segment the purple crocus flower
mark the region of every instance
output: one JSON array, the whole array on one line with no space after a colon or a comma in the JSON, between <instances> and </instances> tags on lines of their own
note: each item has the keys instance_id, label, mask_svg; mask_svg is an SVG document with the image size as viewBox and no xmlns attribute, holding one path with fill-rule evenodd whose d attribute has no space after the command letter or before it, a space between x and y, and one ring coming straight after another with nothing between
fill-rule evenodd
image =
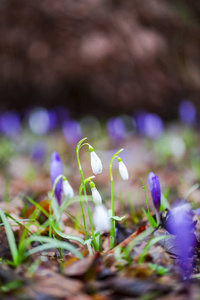
<instances>
[{"instance_id":1,"label":"purple crocus flower","mask_svg":"<svg viewBox=\"0 0 200 300\"><path fill-rule=\"evenodd\" d=\"M190 261L193 253L194 247L197 241L195 236L193 232L194 232L195 226L196 223L192 221L193 213L191 205L186 203L175 207L170 211L171 220L166 220L167 226L165 226L169 232L174 234L177 237L173 240L174 244L174 248L176 252L179 265L179 270L178 268L179 273L184 277L182 278L187 278L191 273L191 263ZM172 221L173 218L173 223Z\"/></svg>"},{"instance_id":2,"label":"purple crocus flower","mask_svg":"<svg viewBox=\"0 0 200 300\"><path fill-rule=\"evenodd\" d=\"M53 152L52 154L50 166L50 173L52 185L53 186L56 179L59 175L62 175L62 163L59 156L57 152ZM56 185L55 191L55 195L57 199L59 205L61 204L61 200L62 184L62 178L60 178Z\"/></svg>"},{"instance_id":3,"label":"purple crocus flower","mask_svg":"<svg viewBox=\"0 0 200 300\"><path fill-rule=\"evenodd\" d=\"M107 128L108 133L112 140L117 141L121 140L125 137L126 131L125 126L123 120L119 117L113 117L109 119L106 126Z\"/></svg>"},{"instance_id":4,"label":"purple crocus flower","mask_svg":"<svg viewBox=\"0 0 200 300\"><path fill-rule=\"evenodd\" d=\"M171 210L168 210L164 226L170 234L175 234L176 222L177 216L184 213L185 217L185 222L190 229L191 230L193 230L195 227L196 223L194 220L193 222L194 212L192 209L192 208L191 204L183 200L177 200L173 205Z\"/></svg>"},{"instance_id":5,"label":"purple crocus flower","mask_svg":"<svg viewBox=\"0 0 200 300\"><path fill-rule=\"evenodd\" d=\"M63 129L63 133L66 141L69 145L76 145L78 141L82 138L82 133L80 125L77 121L70 119L66 121L65 121L62 128Z\"/></svg>"},{"instance_id":6,"label":"purple crocus flower","mask_svg":"<svg viewBox=\"0 0 200 300\"><path fill-rule=\"evenodd\" d=\"M139 133L146 136L151 139L156 139L160 137L162 135L163 131L163 123L160 117L156 114L147 113L143 111L136 114L136 122Z\"/></svg>"},{"instance_id":7,"label":"purple crocus flower","mask_svg":"<svg viewBox=\"0 0 200 300\"><path fill-rule=\"evenodd\" d=\"M3 113L0 118L0 128L3 134L4 134L9 138L15 138L16 135L20 132L21 128L19 115L14 111L8 111L4 113Z\"/></svg>"},{"instance_id":8,"label":"purple crocus flower","mask_svg":"<svg viewBox=\"0 0 200 300\"><path fill-rule=\"evenodd\" d=\"M152 172L150 172L148 176L148 180L151 193L151 194L153 201L154 207L155 207L158 212L160 208L161 196L161 191L160 187L159 178Z\"/></svg>"},{"instance_id":9,"label":"purple crocus flower","mask_svg":"<svg viewBox=\"0 0 200 300\"><path fill-rule=\"evenodd\" d=\"M197 216L200 216L200 207L198 208L194 211Z\"/></svg>"},{"instance_id":10,"label":"purple crocus flower","mask_svg":"<svg viewBox=\"0 0 200 300\"><path fill-rule=\"evenodd\" d=\"M195 120L196 114L196 110L194 105L191 101L185 100L184 100L180 102L179 107L179 116L182 122L186 123L187 124L192 124Z\"/></svg>"}]
</instances>

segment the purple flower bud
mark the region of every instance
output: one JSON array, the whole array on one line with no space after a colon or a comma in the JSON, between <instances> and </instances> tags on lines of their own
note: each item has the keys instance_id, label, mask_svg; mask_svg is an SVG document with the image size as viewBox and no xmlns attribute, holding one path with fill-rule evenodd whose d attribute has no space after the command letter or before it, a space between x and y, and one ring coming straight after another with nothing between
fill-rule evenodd
<instances>
[{"instance_id":1,"label":"purple flower bud","mask_svg":"<svg viewBox=\"0 0 200 300\"><path fill-rule=\"evenodd\" d=\"M53 186L56 179L59 175L62 175L62 164L59 156L57 152L53 152L52 155L50 166L50 173L52 185ZM55 191L55 195L57 199L59 205L61 204L61 200L62 184L62 178L60 178L56 185Z\"/></svg>"},{"instance_id":2,"label":"purple flower bud","mask_svg":"<svg viewBox=\"0 0 200 300\"><path fill-rule=\"evenodd\" d=\"M196 110L194 105L191 101L185 100L184 100L180 102L179 109L179 116L182 122L186 123L187 124L192 124L195 120L196 114Z\"/></svg>"},{"instance_id":3,"label":"purple flower bud","mask_svg":"<svg viewBox=\"0 0 200 300\"><path fill-rule=\"evenodd\" d=\"M157 211L159 211L160 207L161 195L161 191L160 187L159 178L152 172L150 172L148 176L148 180L151 193L152 199L153 199L153 203Z\"/></svg>"}]
</instances>

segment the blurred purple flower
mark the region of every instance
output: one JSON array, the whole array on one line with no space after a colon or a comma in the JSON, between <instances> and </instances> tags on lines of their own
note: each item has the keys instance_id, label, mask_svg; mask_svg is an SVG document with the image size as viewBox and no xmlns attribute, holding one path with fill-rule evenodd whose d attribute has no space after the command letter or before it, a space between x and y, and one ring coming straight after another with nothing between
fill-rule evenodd
<instances>
[{"instance_id":1,"label":"blurred purple flower","mask_svg":"<svg viewBox=\"0 0 200 300\"><path fill-rule=\"evenodd\" d=\"M160 187L159 178L152 172L150 172L148 176L148 180L150 189L153 202L154 206L155 207L158 212L160 208L161 196L161 191Z\"/></svg>"},{"instance_id":2,"label":"blurred purple flower","mask_svg":"<svg viewBox=\"0 0 200 300\"><path fill-rule=\"evenodd\" d=\"M19 115L14 111L8 111L4 113L3 113L0 118L0 126L1 132L7 136L7 137L12 138L13 138L20 132L21 128Z\"/></svg>"},{"instance_id":3,"label":"blurred purple flower","mask_svg":"<svg viewBox=\"0 0 200 300\"><path fill-rule=\"evenodd\" d=\"M53 186L56 179L59 175L62 175L62 163L59 156L57 152L53 152L52 154L50 166L50 173L52 185ZM61 200L62 184L62 179L63 178L59 179L56 185L55 191L55 195L57 199L59 205L61 204Z\"/></svg>"},{"instance_id":4,"label":"blurred purple flower","mask_svg":"<svg viewBox=\"0 0 200 300\"><path fill-rule=\"evenodd\" d=\"M44 160L46 153L46 145L45 147L44 143L40 142L36 142L32 147L30 152L31 160L36 163L41 164Z\"/></svg>"},{"instance_id":5,"label":"blurred purple flower","mask_svg":"<svg viewBox=\"0 0 200 300\"><path fill-rule=\"evenodd\" d=\"M193 230L195 228L196 222L193 221L194 212L190 203L188 203L182 200L178 200L177 202L173 204L172 209L168 211L165 222L165 227L171 234L175 234L175 227L177 215L182 214L184 213L185 217L185 222L190 229L191 230Z\"/></svg>"},{"instance_id":6,"label":"blurred purple flower","mask_svg":"<svg viewBox=\"0 0 200 300\"><path fill-rule=\"evenodd\" d=\"M196 114L196 110L194 105L191 101L185 100L184 100L180 102L179 107L179 117L181 120L183 122L187 124L192 124L195 120Z\"/></svg>"},{"instance_id":7,"label":"blurred purple flower","mask_svg":"<svg viewBox=\"0 0 200 300\"><path fill-rule=\"evenodd\" d=\"M49 117L49 128L50 130L55 129L58 125L58 117L55 110L53 109L52 109L48 111Z\"/></svg>"},{"instance_id":8,"label":"blurred purple flower","mask_svg":"<svg viewBox=\"0 0 200 300\"><path fill-rule=\"evenodd\" d=\"M136 122L138 130L141 134L146 136L152 139L156 139L160 137L162 135L163 131L163 123L161 119L157 114L153 114L144 112L138 112L136 116Z\"/></svg>"},{"instance_id":9,"label":"blurred purple flower","mask_svg":"<svg viewBox=\"0 0 200 300\"><path fill-rule=\"evenodd\" d=\"M108 133L112 140L117 141L121 140L125 137L126 131L125 126L123 120L119 117L112 117L107 121L107 125L106 125Z\"/></svg>"},{"instance_id":10,"label":"blurred purple flower","mask_svg":"<svg viewBox=\"0 0 200 300\"><path fill-rule=\"evenodd\" d=\"M197 216L200 216L200 207L198 208L194 211Z\"/></svg>"},{"instance_id":11,"label":"blurred purple flower","mask_svg":"<svg viewBox=\"0 0 200 300\"><path fill-rule=\"evenodd\" d=\"M66 121L65 121L62 128L63 132L66 142L70 145L76 145L78 142L82 137L82 131L80 126L78 122L74 120L70 119Z\"/></svg>"},{"instance_id":12,"label":"blurred purple flower","mask_svg":"<svg viewBox=\"0 0 200 300\"><path fill-rule=\"evenodd\" d=\"M193 213L191 205L186 203L181 205L174 207L170 212L172 219L167 221L166 228L169 232L174 234L176 237L174 240L174 246L176 250L178 257L179 269L179 273L185 278L189 277L192 271L191 266L191 262L190 262L193 252L194 247L196 243L196 238L193 232L196 223L192 221Z\"/></svg>"}]
</instances>

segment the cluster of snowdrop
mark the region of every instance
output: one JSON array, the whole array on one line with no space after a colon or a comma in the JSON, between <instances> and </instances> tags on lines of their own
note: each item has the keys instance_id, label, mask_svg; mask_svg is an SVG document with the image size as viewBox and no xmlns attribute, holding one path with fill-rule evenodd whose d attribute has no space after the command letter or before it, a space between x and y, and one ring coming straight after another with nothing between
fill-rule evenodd
<instances>
[{"instance_id":1,"label":"cluster of snowdrop","mask_svg":"<svg viewBox=\"0 0 200 300\"><path fill-rule=\"evenodd\" d=\"M96 176L92 176L84 180L83 172L80 161L79 154L80 149L84 146L88 146L90 155L91 166L93 174L97 175L101 173L103 169L102 163L99 157L96 153L91 145L87 143L83 143L86 138L78 142L76 150L78 165L79 167L82 183L79 190L80 203L82 212L85 231L85 235L86 241L88 238L87 228L86 224L84 211L82 202L81 197L83 190L85 195L85 200L88 212L92 236L95 249L95 234L93 229L93 225L99 233L106 231L112 230L111 235L114 240L113 233L113 225L115 229L114 210L113 181L112 170L112 165L115 158L117 157L118 159L119 172L123 180L128 180L129 177L127 168L118 155L123 149L119 151L112 157L110 165L111 173L111 192L112 208L113 208L111 217L109 217L108 211L102 202L102 198L93 181L91 180ZM54 194L57 200L58 205L61 206L62 193L69 199L74 197L74 192L72 187L69 182L64 176L62 178L63 172L62 163L59 156L57 152L53 152L50 165L50 173L52 185L53 186L55 185ZM88 204L87 200L87 196L85 186L88 181L90 186L93 201L95 206L93 213L93 218L91 218L90 210ZM57 181L55 186L56 179Z\"/></svg>"}]
</instances>

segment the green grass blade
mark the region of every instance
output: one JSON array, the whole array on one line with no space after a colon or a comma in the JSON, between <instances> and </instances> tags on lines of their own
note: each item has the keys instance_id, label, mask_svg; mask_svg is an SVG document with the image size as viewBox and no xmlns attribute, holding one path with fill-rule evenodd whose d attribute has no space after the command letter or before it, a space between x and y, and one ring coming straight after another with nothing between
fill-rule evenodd
<instances>
[{"instance_id":1,"label":"green grass blade","mask_svg":"<svg viewBox=\"0 0 200 300\"><path fill-rule=\"evenodd\" d=\"M161 195L161 202L160 211L162 211L166 209L170 209L170 205L167 199L163 193Z\"/></svg>"},{"instance_id":2,"label":"green grass blade","mask_svg":"<svg viewBox=\"0 0 200 300\"><path fill-rule=\"evenodd\" d=\"M24 227L32 236L33 234L26 226L15 219L9 214L5 212L4 214L7 215L5 216L11 218L14 222L20 226Z\"/></svg>"},{"instance_id":3,"label":"green grass blade","mask_svg":"<svg viewBox=\"0 0 200 300\"><path fill-rule=\"evenodd\" d=\"M54 230L60 237L71 240L74 240L82 244L83 246L85 243L85 241L84 240L80 238L75 236L71 236L67 235L60 231L58 227L57 228L56 224L52 223L53 228Z\"/></svg>"},{"instance_id":4,"label":"green grass blade","mask_svg":"<svg viewBox=\"0 0 200 300\"><path fill-rule=\"evenodd\" d=\"M145 209L143 207L142 210L149 222L151 227L156 228L158 226L152 215L147 213Z\"/></svg>"},{"instance_id":5,"label":"green grass blade","mask_svg":"<svg viewBox=\"0 0 200 300\"><path fill-rule=\"evenodd\" d=\"M43 207L38 203L31 198L30 197L26 197L28 201L41 211L48 219L49 215Z\"/></svg>"},{"instance_id":6,"label":"green grass blade","mask_svg":"<svg viewBox=\"0 0 200 300\"><path fill-rule=\"evenodd\" d=\"M18 251L15 239L14 234L12 230L9 222L3 211L0 208L0 216L4 224L7 237L11 253L13 260L15 266L17 266L18 262Z\"/></svg>"},{"instance_id":7,"label":"green grass blade","mask_svg":"<svg viewBox=\"0 0 200 300\"><path fill-rule=\"evenodd\" d=\"M78 258L83 259L83 257L79 251L72 245L69 243L61 241L59 241L55 239L47 237L42 237L32 236L26 240L26 243L29 244L34 241L42 242L47 243L40 246L34 248L28 251L25 255L25 257L41 251L53 248L59 248L64 249L71 252L77 256Z\"/></svg>"},{"instance_id":8,"label":"green grass blade","mask_svg":"<svg viewBox=\"0 0 200 300\"><path fill-rule=\"evenodd\" d=\"M197 183L195 184L188 190L183 199L186 200L189 195L199 188L200 185Z\"/></svg>"},{"instance_id":9,"label":"green grass blade","mask_svg":"<svg viewBox=\"0 0 200 300\"><path fill-rule=\"evenodd\" d=\"M135 246L141 241L151 234L152 233L152 229L150 228L147 229L143 232L139 234L128 244L127 249L127 253L130 254L130 253Z\"/></svg>"},{"instance_id":10,"label":"green grass blade","mask_svg":"<svg viewBox=\"0 0 200 300\"><path fill-rule=\"evenodd\" d=\"M140 256L138 260L138 263L142 263L144 260L144 258L148 251L151 246L160 241L166 239L170 239L174 238L174 237L170 235L171 236L167 235L162 235L164 236L158 236L151 239L144 248L144 249Z\"/></svg>"}]
</instances>

